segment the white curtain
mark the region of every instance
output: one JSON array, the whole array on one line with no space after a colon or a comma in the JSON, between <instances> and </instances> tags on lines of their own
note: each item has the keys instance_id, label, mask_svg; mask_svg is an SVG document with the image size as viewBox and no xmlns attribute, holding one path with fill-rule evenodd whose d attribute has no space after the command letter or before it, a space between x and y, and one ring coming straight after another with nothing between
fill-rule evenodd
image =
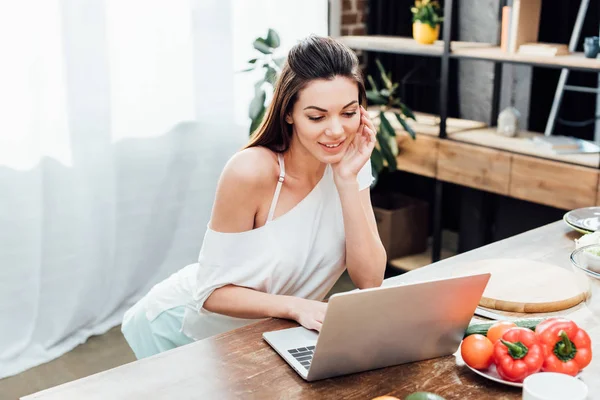
<instances>
[{"instance_id":1,"label":"white curtain","mask_svg":"<svg viewBox=\"0 0 600 400\"><path fill-rule=\"evenodd\" d=\"M62 355L94 334L100 334L120 323L124 311L159 281L196 259L211 209L215 186L224 163L247 140L247 109L257 75L235 73L245 67L244 61L255 56L251 42L272 27L281 33L283 52L299 39L311 33L327 34L327 1L257 0L0 0L0 231L0 379Z\"/></svg>"}]
</instances>

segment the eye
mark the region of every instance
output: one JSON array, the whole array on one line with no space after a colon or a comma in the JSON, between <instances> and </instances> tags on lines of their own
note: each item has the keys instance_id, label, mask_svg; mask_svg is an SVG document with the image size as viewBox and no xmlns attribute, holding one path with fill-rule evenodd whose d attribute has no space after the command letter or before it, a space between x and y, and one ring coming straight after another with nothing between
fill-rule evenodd
<instances>
[{"instance_id":1,"label":"eye","mask_svg":"<svg viewBox=\"0 0 600 400\"><path fill-rule=\"evenodd\" d=\"M323 117L323 116L316 117L312 117L308 116L309 120L314 121L319 121L324 118Z\"/></svg>"},{"instance_id":2,"label":"eye","mask_svg":"<svg viewBox=\"0 0 600 400\"><path fill-rule=\"evenodd\" d=\"M344 113L344 114L346 117L351 118L355 115L356 115L357 112L355 111L351 112Z\"/></svg>"}]
</instances>

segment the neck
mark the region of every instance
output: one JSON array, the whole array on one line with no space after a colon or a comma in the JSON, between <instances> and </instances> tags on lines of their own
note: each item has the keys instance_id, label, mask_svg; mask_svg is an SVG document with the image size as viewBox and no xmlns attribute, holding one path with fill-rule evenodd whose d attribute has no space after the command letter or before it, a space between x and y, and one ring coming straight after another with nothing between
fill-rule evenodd
<instances>
[{"instance_id":1,"label":"neck","mask_svg":"<svg viewBox=\"0 0 600 400\"><path fill-rule=\"evenodd\" d=\"M294 136L290 144L289 150L285 154L285 162L286 174L303 181L307 181L315 185L320 180L323 175L326 165L318 160L299 143L296 136Z\"/></svg>"}]
</instances>

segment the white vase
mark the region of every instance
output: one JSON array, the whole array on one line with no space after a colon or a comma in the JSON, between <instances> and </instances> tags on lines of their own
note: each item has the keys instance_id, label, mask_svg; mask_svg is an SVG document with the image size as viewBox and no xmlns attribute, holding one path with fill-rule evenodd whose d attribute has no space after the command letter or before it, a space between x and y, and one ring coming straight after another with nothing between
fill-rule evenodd
<instances>
[{"instance_id":1,"label":"white vase","mask_svg":"<svg viewBox=\"0 0 600 400\"><path fill-rule=\"evenodd\" d=\"M497 132L505 136L512 137L516 136L519 130L519 121L520 115L519 111L515 108L511 106L506 108L499 114L497 122Z\"/></svg>"}]
</instances>

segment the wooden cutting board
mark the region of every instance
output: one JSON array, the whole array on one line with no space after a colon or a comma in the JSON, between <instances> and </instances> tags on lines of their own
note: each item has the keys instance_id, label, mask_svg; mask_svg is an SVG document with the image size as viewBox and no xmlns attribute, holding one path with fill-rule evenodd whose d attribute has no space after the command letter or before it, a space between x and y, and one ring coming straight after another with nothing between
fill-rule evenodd
<instances>
[{"instance_id":1,"label":"wooden cutting board","mask_svg":"<svg viewBox=\"0 0 600 400\"><path fill-rule=\"evenodd\" d=\"M489 259L466 264L454 266L453 275L462 275L484 273L491 272L491 277L480 301L481 306L493 309L515 312L532 313L550 312L563 310L574 306L585 300L586 295L577 283L577 278L572 271L551 264L524 259Z\"/></svg>"}]
</instances>

